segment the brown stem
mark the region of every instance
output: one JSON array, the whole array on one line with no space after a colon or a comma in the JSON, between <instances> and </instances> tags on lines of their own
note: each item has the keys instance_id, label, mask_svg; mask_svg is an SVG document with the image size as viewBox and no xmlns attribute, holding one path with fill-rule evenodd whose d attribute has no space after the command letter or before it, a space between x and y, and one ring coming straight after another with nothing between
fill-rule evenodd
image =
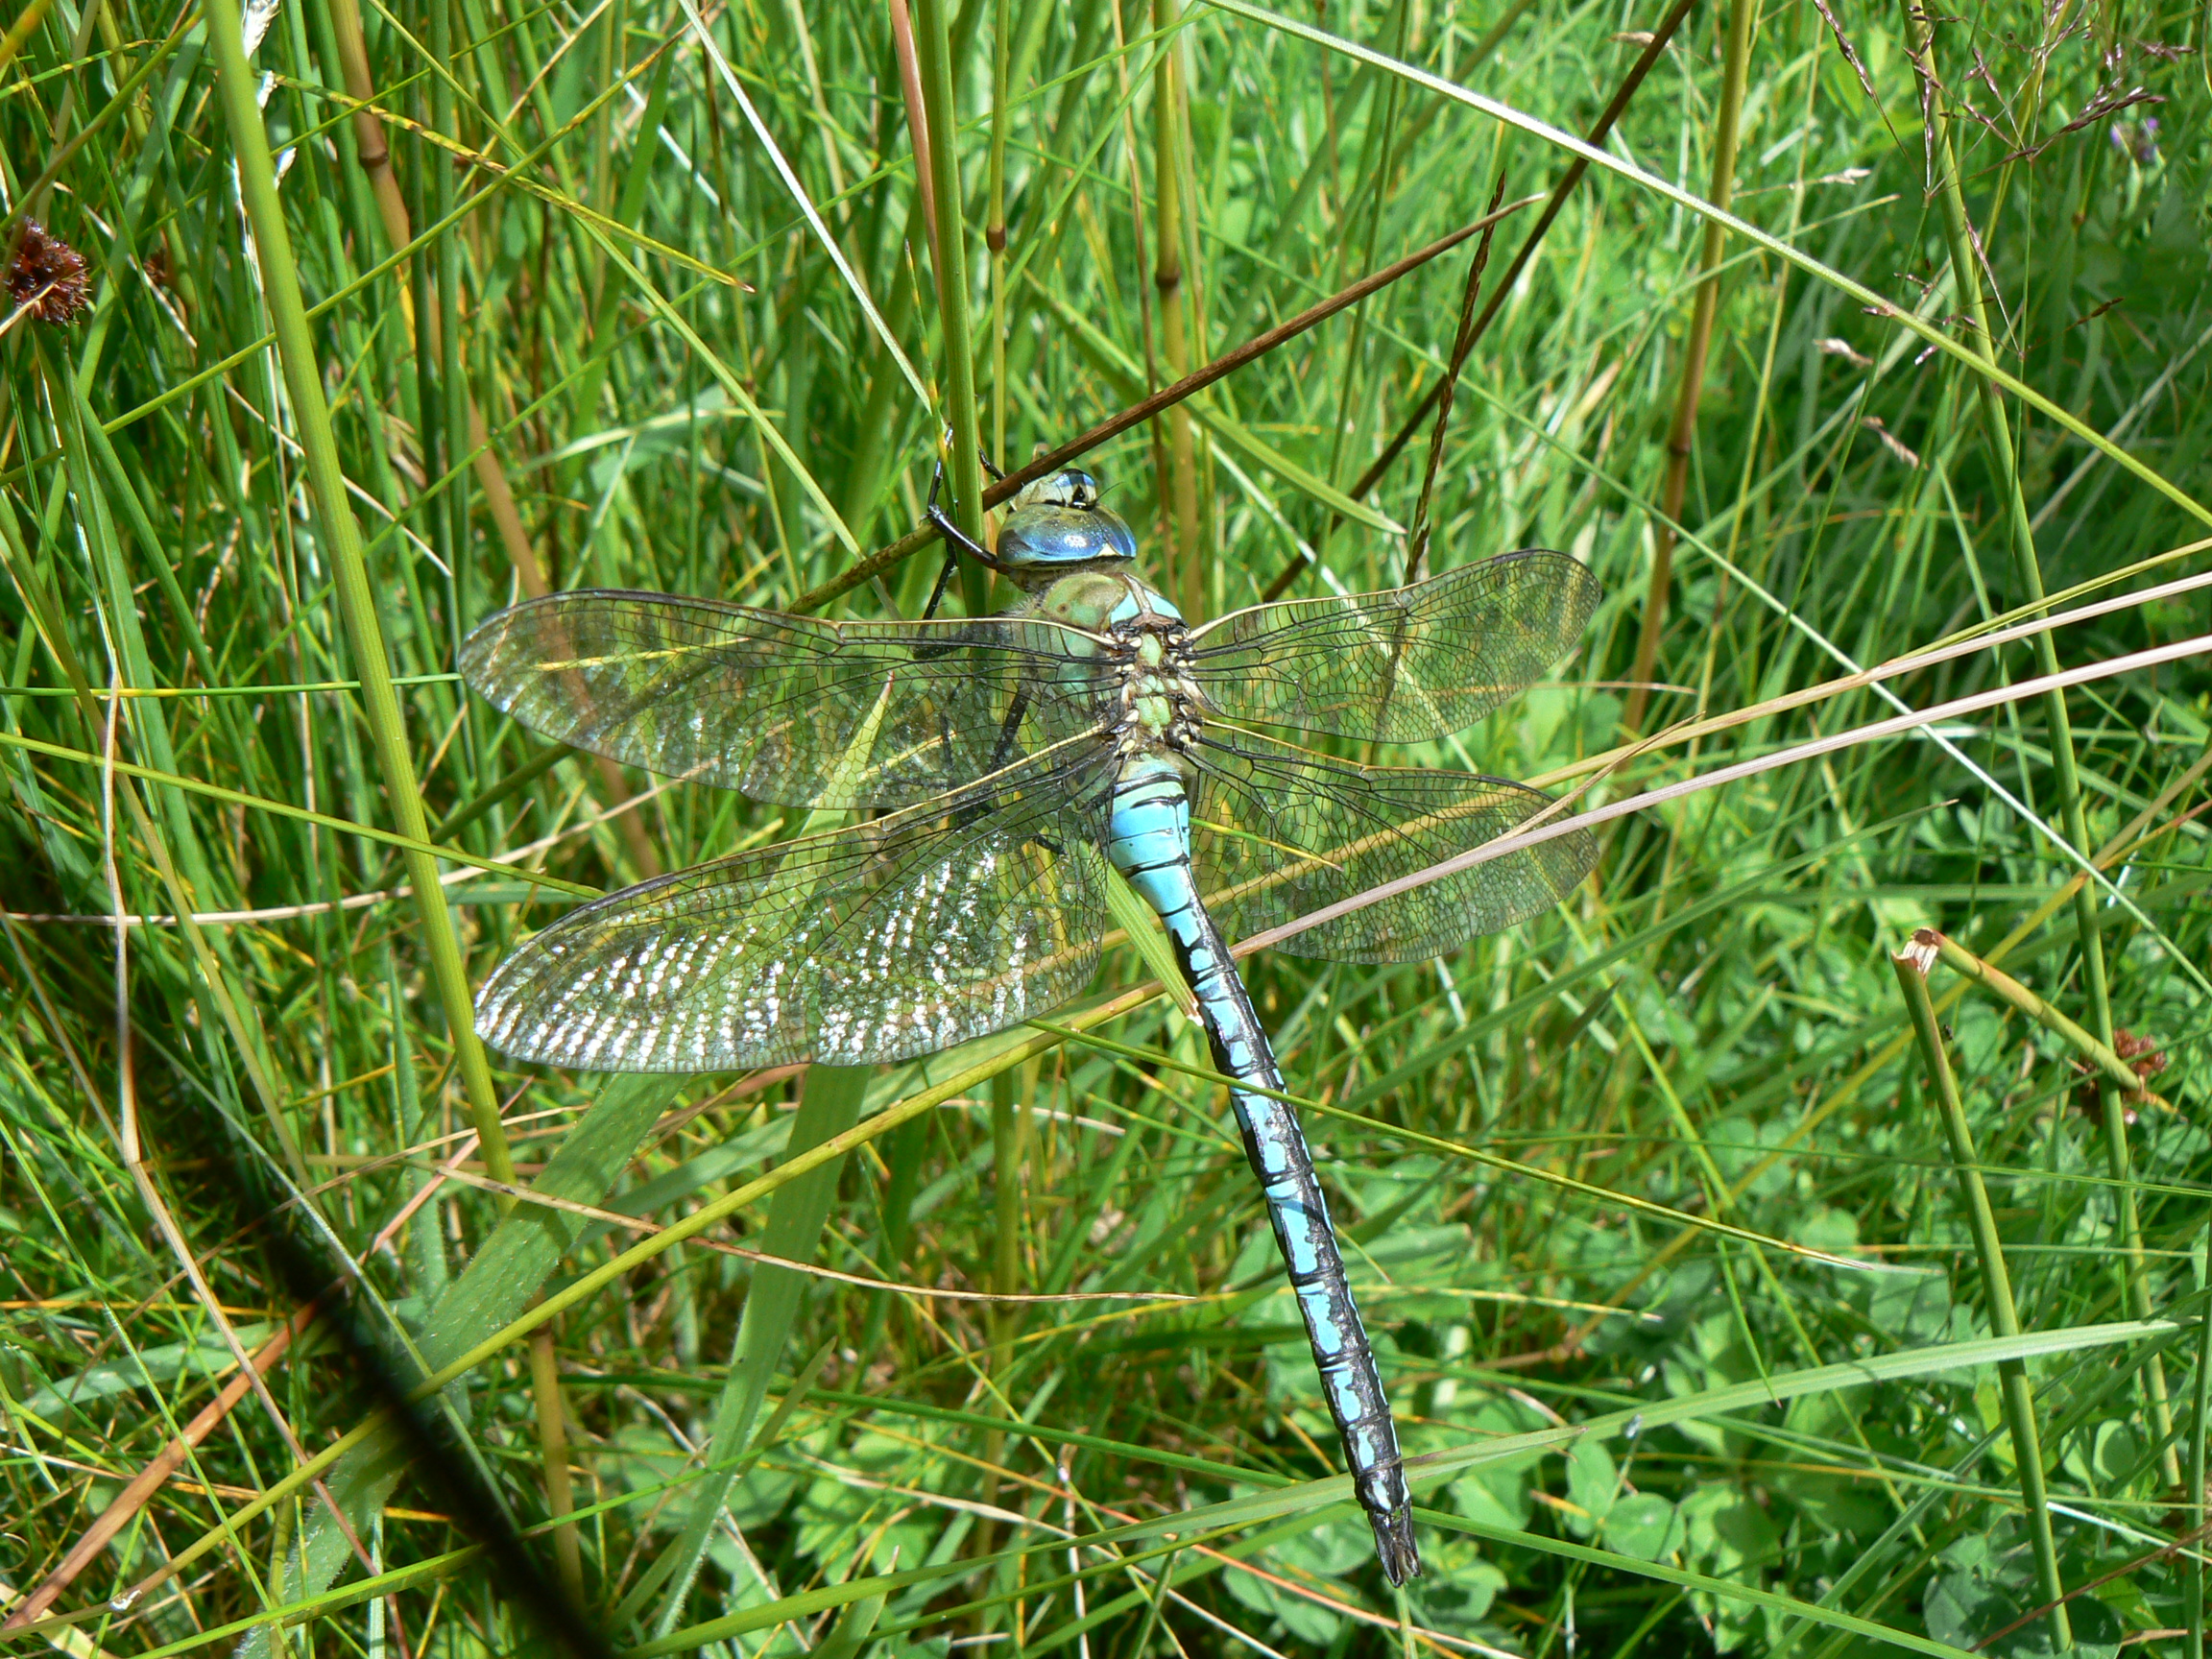
<instances>
[{"instance_id":1,"label":"brown stem","mask_svg":"<svg viewBox=\"0 0 2212 1659\"><path fill-rule=\"evenodd\" d=\"M184 1465L192 1449L199 1446L270 1370L315 1317L316 1306L308 1303L252 1355L250 1369L242 1369L185 1426L180 1436L172 1440L117 1494L46 1577L0 1623L0 1634L23 1628L42 1615L172 1476Z\"/></svg>"},{"instance_id":2,"label":"brown stem","mask_svg":"<svg viewBox=\"0 0 2212 1659\"><path fill-rule=\"evenodd\" d=\"M936 215L930 156L930 139L907 0L887 0L895 58L898 64L924 224L929 243L932 270L939 268Z\"/></svg>"},{"instance_id":3,"label":"brown stem","mask_svg":"<svg viewBox=\"0 0 2212 1659\"><path fill-rule=\"evenodd\" d=\"M1485 228L1471 265L1464 289L1452 356L1440 385L1442 391L1423 481L1414 515L1405 576L1407 586L1418 580L1431 535L1431 511L1435 481L1438 475L1457 380L1474 343L1473 313L1491 248L1494 225ZM1489 207L1494 215L1504 193L1504 171L1501 168Z\"/></svg>"},{"instance_id":4,"label":"brown stem","mask_svg":"<svg viewBox=\"0 0 2212 1659\"><path fill-rule=\"evenodd\" d=\"M1470 344L1479 340L1561 209L1566 199L1589 168L1589 161L1578 155L1562 174L1535 226L1500 278L1472 331ZM1696 0L1676 0L1585 139L1594 148L1601 145ZM1377 459L1347 493L1353 500L1361 499L1425 424L1444 396L1445 379L1440 376Z\"/></svg>"},{"instance_id":5,"label":"brown stem","mask_svg":"<svg viewBox=\"0 0 2212 1659\"><path fill-rule=\"evenodd\" d=\"M1499 220L1535 203L1533 196L1511 204L1387 266L1273 328L1267 330L1182 379L1142 399L1008 474L984 490L985 506L994 506L1132 427L1142 423L1476 235ZM934 526L925 525L847 568L844 572L796 599L786 610L792 613L807 613L883 573L939 538Z\"/></svg>"},{"instance_id":6,"label":"brown stem","mask_svg":"<svg viewBox=\"0 0 2212 1659\"><path fill-rule=\"evenodd\" d=\"M1663 493L1662 513L1654 532L1654 551L1630 679L1632 683L1623 719L1625 732L1639 732L1647 709L1671 574L1671 562L1691 457L1719 294L1719 275L1726 235L1718 220L1707 218L1704 230L1700 277L1668 443L1669 461ZM1713 165L1711 201L1725 211L1731 203L1753 8L1751 0L1732 0Z\"/></svg>"},{"instance_id":7,"label":"brown stem","mask_svg":"<svg viewBox=\"0 0 2212 1659\"><path fill-rule=\"evenodd\" d=\"M553 1327L549 1322L531 1333L530 1362L543 1464L544 1483L548 1511L556 1523L553 1536L557 1565L563 1584L576 1605L583 1605L584 1589L578 1531L572 1517L573 1498L568 1461L565 1415L561 1393Z\"/></svg>"}]
</instances>

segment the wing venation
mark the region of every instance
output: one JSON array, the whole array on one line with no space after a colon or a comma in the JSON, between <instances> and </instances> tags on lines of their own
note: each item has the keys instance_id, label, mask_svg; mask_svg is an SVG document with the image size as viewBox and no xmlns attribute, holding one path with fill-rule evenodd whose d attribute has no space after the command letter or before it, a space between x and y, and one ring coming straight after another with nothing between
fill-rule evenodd
<instances>
[{"instance_id":1,"label":"wing venation","mask_svg":"<svg viewBox=\"0 0 2212 1659\"><path fill-rule=\"evenodd\" d=\"M1213 706L1230 720L1400 743L1431 740L1466 728L1537 679L1576 642L1600 595L1598 582L1578 561L1564 553L1534 550L1503 555L1394 590L1266 604L1231 613L1195 631L1193 676Z\"/></svg>"},{"instance_id":2,"label":"wing venation","mask_svg":"<svg viewBox=\"0 0 2212 1659\"><path fill-rule=\"evenodd\" d=\"M1094 972L1105 924L1099 846L1103 794L1097 758L1057 751L939 801L847 830L772 845L646 882L584 905L523 943L500 965L478 998L478 1031L490 1046L515 1058L586 1070L692 1072L807 1061L864 1066L936 1051L1046 1011L1078 996Z\"/></svg>"},{"instance_id":3,"label":"wing venation","mask_svg":"<svg viewBox=\"0 0 2212 1659\"><path fill-rule=\"evenodd\" d=\"M488 619L462 644L461 673L489 701L542 735L651 771L735 789L765 803L820 807L902 807L959 787L1096 725L1099 701L1079 660L1090 637L1052 621L1009 616L912 623L835 622L666 594L578 589L528 601Z\"/></svg>"},{"instance_id":4,"label":"wing venation","mask_svg":"<svg viewBox=\"0 0 2212 1659\"><path fill-rule=\"evenodd\" d=\"M1521 826L1553 804L1544 793L1507 781L1459 771L1360 767L1240 732L1211 734L1201 750L1202 781L1193 805L1193 848L1202 895L1226 938L1240 938L1426 869ZM1585 830L1513 851L1285 939L1276 949L1310 958L1367 963L1418 961L1445 953L1477 937L1534 917L1559 903L1596 865L1597 843Z\"/></svg>"}]
</instances>

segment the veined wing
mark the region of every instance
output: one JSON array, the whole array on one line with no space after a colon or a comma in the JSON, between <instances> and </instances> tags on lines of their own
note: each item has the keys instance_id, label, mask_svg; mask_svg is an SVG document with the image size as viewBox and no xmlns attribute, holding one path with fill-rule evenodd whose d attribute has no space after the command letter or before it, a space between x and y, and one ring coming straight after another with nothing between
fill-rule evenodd
<instances>
[{"instance_id":1,"label":"veined wing","mask_svg":"<svg viewBox=\"0 0 2212 1659\"><path fill-rule=\"evenodd\" d=\"M1201 892L1224 937L1234 940L1425 869L1518 827L1551 804L1545 794L1511 781L1455 771L1361 767L1251 734L1209 728L1198 757L1203 775L1193 804L1193 847ZM1564 899L1596 863L1597 844L1587 832L1578 831L1501 856L1335 919L1285 941L1278 949L1305 957L1368 963L1417 961L1442 954L1474 938L1540 914Z\"/></svg>"},{"instance_id":2,"label":"veined wing","mask_svg":"<svg viewBox=\"0 0 2212 1659\"><path fill-rule=\"evenodd\" d=\"M1227 718L1393 742L1421 742L1464 729L1532 682L1575 644L1598 601L1600 586L1580 563L1563 552L1511 552L1394 590L1262 605L1231 613L1195 631L1193 677L1215 709Z\"/></svg>"},{"instance_id":3,"label":"veined wing","mask_svg":"<svg viewBox=\"0 0 2212 1659\"><path fill-rule=\"evenodd\" d=\"M528 940L502 963L478 997L477 1030L493 1048L518 1059L596 1070L691 1072L805 1061L864 1066L931 1052L1011 1025L1078 996L1094 973L1105 918L1102 885L1103 770L1096 761L1057 751L938 801L847 830L773 845L640 884L582 906Z\"/></svg>"},{"instance_id":4,"label":"veined wing","mask_svg":"<svg viewBox=\"0 0 2212 1659\"><path fill-rule=\"evenodd\" d=\"M489 618L461 646L460 672L485 699L545 736L657 772L739 790L757 800L793 805L891 807L912 805L976 780L1096 725L1096 698L1082 659L1093 637L1052 621L1000 616L914 623L833 622L675 595L581 589L531 600Z\"/></svg>"}]
</instances>

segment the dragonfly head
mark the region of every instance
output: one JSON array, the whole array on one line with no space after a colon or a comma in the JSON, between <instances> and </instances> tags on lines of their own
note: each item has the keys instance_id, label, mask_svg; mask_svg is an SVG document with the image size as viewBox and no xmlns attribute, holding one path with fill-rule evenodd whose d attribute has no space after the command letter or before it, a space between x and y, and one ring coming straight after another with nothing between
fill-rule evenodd
<instances>
[{"instance_id":1,"label":"dragonfly head","mask_svg":"<svg viewBox=\"0 0 2212 1659\"><path fill-rule=\"evenodd\" d=\"M1133 531L1119 516L1102 504L1099 484L1088 471L1068 468L1029 484L1009 501L999 530L994 553L1018 583L1032 575L1040 581L1054 579L1076 568L1107 563L1129 563L1138 556Z\"/></svg>"}]
</instances>

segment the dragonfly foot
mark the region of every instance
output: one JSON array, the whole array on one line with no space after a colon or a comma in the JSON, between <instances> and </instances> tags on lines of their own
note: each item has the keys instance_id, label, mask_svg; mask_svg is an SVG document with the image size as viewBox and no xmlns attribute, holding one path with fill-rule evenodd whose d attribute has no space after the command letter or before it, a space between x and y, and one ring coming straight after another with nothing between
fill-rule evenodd
<instances>
[{"instance_id":1,"label":"dragonfly foot","mask_svg":"<svg viewBox=\"0 0 2212 1659\"><path fill-rule=\"evenodd\" d=\"M925 517L957 554L964 554L988 568L1002 573L1010 568L990 551L960 529L935 499L936 489L933 483L930 498L925 506Z\"/></svg>"}]
</instances>

